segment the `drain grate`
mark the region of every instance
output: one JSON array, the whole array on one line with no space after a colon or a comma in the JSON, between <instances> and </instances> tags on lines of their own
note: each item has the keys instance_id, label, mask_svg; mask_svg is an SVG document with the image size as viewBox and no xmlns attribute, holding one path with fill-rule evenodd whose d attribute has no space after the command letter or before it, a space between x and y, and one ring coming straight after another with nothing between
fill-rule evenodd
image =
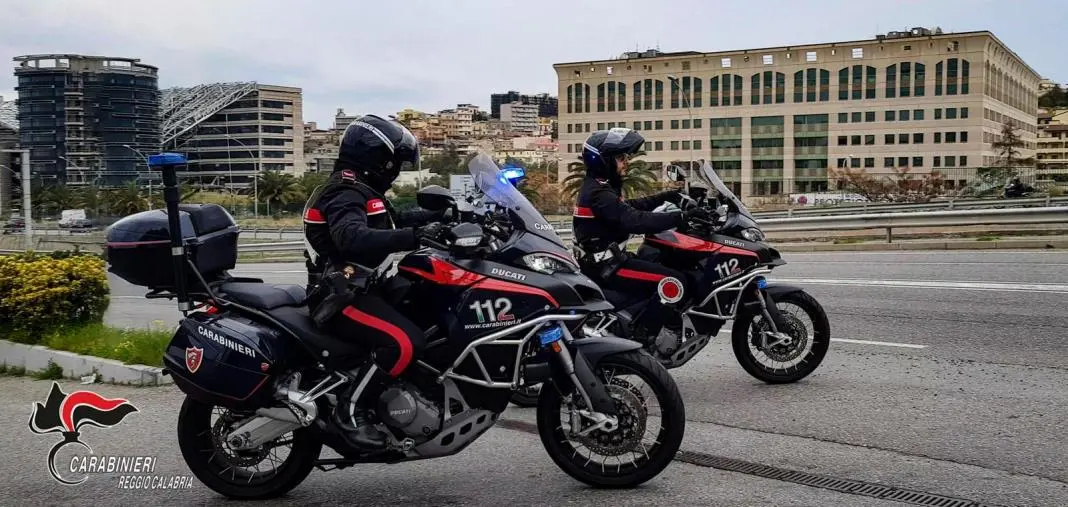
<instances>
[{"instance_id":1,"label":"drain grate","mask_svg":"<svg viewBox=\"0 0 1068 507\"><path fill-rule=\"evenodd\" d=\"M803 472L730 458L689 451L678 451L675 460L693 465L746 474L774 480L779 480L849 494L895 501L908 504L937 507L999 507L992 504L986 504L966 499L958 498L855 480L831 477ZM537 425L531 423L509 419L499 419L498 427L535 434L538 434Z\"/></svg>"}]
</instances>

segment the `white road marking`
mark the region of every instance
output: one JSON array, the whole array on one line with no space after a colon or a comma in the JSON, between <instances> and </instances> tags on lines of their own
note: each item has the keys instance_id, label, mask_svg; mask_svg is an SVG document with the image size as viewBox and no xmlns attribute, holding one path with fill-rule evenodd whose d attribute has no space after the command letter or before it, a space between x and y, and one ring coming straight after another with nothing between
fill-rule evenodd
<instances>
[{"instance_id":1,"label":"white road marking","mask_svg":"<svg viewBox=\"0 0 1068 507\"><path fill-rule=\"evenodd\" d=\"M821 279L799 278L775 278L769 281L778 281L786 283L801 284L851 286L870 287L886 287L932 289L984 291L1023 292L1034 292L1068 294L1068 285L1062 284L1048 284L1001 282L947 281L925 280L876 280L854 279Z\"/></svg>"},{"instance_id":2,"label":"white road marking","mask_svg":"<svg viewBox=\"0 0 1068 507\"><path fill-rule=\"evenodd\" d=\"M837 342L864 345L884 346L893 347L920 349L927 348L927 345L911 344L905 343L876 341L860 340L846 339L830 338L832 342Z\"/></svg>"}]
</instances>

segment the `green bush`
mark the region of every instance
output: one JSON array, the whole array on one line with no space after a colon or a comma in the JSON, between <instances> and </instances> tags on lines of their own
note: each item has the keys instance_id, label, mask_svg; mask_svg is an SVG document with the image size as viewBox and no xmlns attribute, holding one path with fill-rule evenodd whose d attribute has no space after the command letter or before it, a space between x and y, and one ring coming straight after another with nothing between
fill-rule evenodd
<instances>
[{"instance_id":1,"label":"green bush","mask_svg":"<svg viewBox=\"0 0 1068 507\"><path fill-rule=\"evenodd\" d=\"M0 336L16 341L34 344L39 343L43 334L66 326L100 322L109 304L109 292L104 261L97 255L78 252L42 254L32 253L0 257Z\"/></svg>"}]
</instances>

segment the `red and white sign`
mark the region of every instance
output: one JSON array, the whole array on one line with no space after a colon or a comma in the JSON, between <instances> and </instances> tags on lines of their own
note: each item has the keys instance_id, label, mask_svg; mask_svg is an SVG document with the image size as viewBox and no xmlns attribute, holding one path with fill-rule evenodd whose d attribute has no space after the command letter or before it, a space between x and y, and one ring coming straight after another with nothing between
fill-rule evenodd
<instances>
[{"instance_id":1,"label":"red and white sign","mask_svg":"<svg viewBox=\"0 0 1068 507\"><path fill-rule=\"evenodd\" d=\"M190 373L196 373L202 363L203 357L203 349L196 347L186 347L185 360L186 366Z\"/></svg>"},{"instance_id":2,"label":"red and white sign","mask_svg":"<svg viewBox=\"0 0 1068 507\"><path fill-rule=\"evenodd\" d=\"M380 199L374 199L367 202L367 215L373 215L383 213L386 211L386 207L384 201Z\"/></svg>"}]
</instances>

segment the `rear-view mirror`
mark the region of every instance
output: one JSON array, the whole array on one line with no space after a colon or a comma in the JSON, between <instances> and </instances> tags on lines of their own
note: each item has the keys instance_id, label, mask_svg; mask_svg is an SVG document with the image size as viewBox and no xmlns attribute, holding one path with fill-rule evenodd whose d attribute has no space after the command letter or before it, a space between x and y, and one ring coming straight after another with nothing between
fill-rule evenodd
<instances>
[{"instance_id":1,"label":"rear-view mirror","mask_svg":"<svg viewBox=\"0 0 1068 507\"><path fill-rule=\"evenodd\" d=\"M422 208L433 211L441 211L455 206L455 199L448 190L438 185L430 185L418 191L416 196L417 204Z\"/></svg>"}]
</instances>

